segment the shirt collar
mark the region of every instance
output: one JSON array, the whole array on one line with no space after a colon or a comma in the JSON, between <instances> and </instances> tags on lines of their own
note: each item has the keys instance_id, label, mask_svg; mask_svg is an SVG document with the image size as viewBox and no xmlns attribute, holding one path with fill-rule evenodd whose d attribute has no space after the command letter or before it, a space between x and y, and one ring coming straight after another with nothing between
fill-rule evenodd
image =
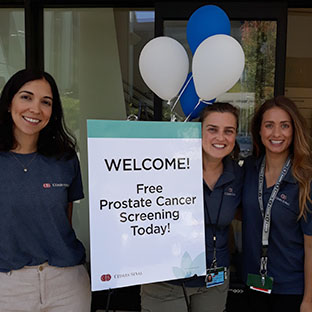
<instances>
[{"instance_id":1,"label":"shirt collar","mask_svg":"<svg viewBox=\"0 0 312 312\"><path fill-rule=\"evenodd\" d=\"M284 181L288 183L291 183L296 184L297 182L295 178L293 177L292 172L292 166L291 166L288 171L286 175L283 180ZM256 169L257 167L257 172L259 172L260 168L264 155L261 155L260 157L256 159L255 163Z\"/></svg>"},{"instance_id":2,"label":"shirt collar","mask_svg":"<svg viewBox=\"0 0 312 312\"><path fill-rule=\"evenodd\" d=\"M223 159L223 172L217 182L215 186L215 187L219 187L224 185L234 180L235 178L234 169L234 165L233 161L230 156L228 156Z\"/></svg>"}]
</instances>

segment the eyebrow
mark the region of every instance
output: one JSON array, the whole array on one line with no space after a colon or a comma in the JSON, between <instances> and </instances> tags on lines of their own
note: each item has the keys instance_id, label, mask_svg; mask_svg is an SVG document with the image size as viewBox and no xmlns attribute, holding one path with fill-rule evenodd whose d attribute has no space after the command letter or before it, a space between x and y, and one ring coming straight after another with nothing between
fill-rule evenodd
<instances>
[{"instance_id":1,"label":"eyebrow","mask_svg":"<svg viewBox=\"0 0 312 312\"><path fill-rule=\"evenodd\" d=\"M218 128L219 126L211 124L206 125L206 129L208 127L211 127ZM223 128L230 129L236 129L236 127L230 126L226 126Z\"/></svg>"},{"instance_id":2,"label":"eyebrow","mask_svg":"<svg viewBox=\"0 0 312 312\"><path fill-rule=\"evenodd\" d=\"M283 120L285 121L280 121L280 123L291 123L291 120ZM271 120L273 121L267 120L269 121L264 121L264 123L275 123L275 121Z\"/></svg>"},{"instance_id":3,"label":"eyebrow","mask_svg":"<svg viewBox=\"0 0 312 312\"><path fill-rule=\"evenodd\" d=\"M28 93L26 94L34 95L31 91L23 90L18 93ZM51 99L53 102L53 98L49 96L44 96L43 98Z\"/></svg>"}]
</instances>

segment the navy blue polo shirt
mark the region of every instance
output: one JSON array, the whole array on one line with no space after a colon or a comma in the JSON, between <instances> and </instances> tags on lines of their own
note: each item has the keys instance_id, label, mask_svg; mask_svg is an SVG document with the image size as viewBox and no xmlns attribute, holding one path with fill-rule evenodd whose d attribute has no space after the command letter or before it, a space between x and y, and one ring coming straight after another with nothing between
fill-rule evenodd
<instances>
[{"instance_id":1,"label":"navy blue polo shirt","mask_svg":"<svg viewBox=\"0 0 312 312\"><path fill-rule=\"evenodd\" d=\"M230 262L229 251L229 228L231 223L234 218L237 209L241 201L241 194L243 183L243 169L234 161L229 157L227 157L223 160L224 166L223 172L216 183L213 190L208 189L210 188L203 181L204 193L204 199L207 204L206 206L209 211L212 224L216 224L217 217L219 208L221 207L220 215L216 231L217 240L216 244L217 260L217 265L220 266L229 267ZM206 208L205 209L205 225L206 259L207 268L210 268L213 258L213 228L209 221L209 220ZM205 277L202 276L184 283L189 287L199 287L205 285L204 281Z\"/></svg>"},{"instance_id":2,"label":"navy blue polo shirt","mask_svg":"<svg viewBox=\"0 0 312 312\"><path fill-rule=\"evenodd\" d=\"M298 222L299 208L299 189L298 184L293 176L290 168L286 176L282 182L271 211L271 222L268 251L268 275L274 278L272 293L281 294L303 294L304 290L304 234L308 235L312 235L312 220L311 213L308 213L307 222L302 217ZM243 207L243 277L246 283L248 273L259 274L262 240L262 231L263 221L258 202L258 177L262 158L257 160L253 157L249 157L244 161L245 175L242 199ZM265 210L273 188L273 186L267 189L265 179L264 180L263 201ZM311 209L310 203L308 203L309 209Z\"/></svg>"},{"instance_id":3,"label":"navy blue polo shirt","mask_svg":"<svg viewBox=\"0 0 312 312\"><path fill-rule=\"evenodd\" d=\"M6 152L0 152L0 272L6 272L28 266L37 265L47 262L51 265L61 267L71 266L83 263L85 259L85 250L82 244L76 237L67 215L68 202L74 201L83 198L83 194L80 169L77 157L68 160L46 157L40 154L13 154ZM29 164L26 174L21 164Z\"/></svg>"}]
</instances>

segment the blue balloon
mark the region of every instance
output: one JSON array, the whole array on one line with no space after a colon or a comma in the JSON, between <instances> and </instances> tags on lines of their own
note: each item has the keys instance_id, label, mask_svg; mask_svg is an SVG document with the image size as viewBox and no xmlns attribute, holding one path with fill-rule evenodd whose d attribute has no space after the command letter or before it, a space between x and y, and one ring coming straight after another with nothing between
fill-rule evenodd
<instances>
[{"instance_id":1,"label":"blue balloon","mask_svg":"<svg viewBox=\"0 0 312 312\"><path fill-rule=\"evenodd\" d=\"M195 106L198 104L199 98L196 92L192 76L192 73L189 73L183 86L180 92L184 89L184 90L180 98L180 104L185 115L187 118L190 114L189 120L191 120L199 117L200 113L208 104L205 103L201 101L197 107ZM215 99L209 102L214 103ZM187 82L189 84L186 86Z\"/></svg>"},{"instance_id":2,"label":"blue balloon","mask_svg":"<svg viewBox=\"0 0 312 312\"><path fill-rule=\"evenodd\" d=\"M213 5L205 5L196 10L191 16L187 24L187 28L186 30L188 43L193 54L202 41L211 36L218 34L223 34L230 35L231 29L230 21L226 13L222 9L217 6Z\"/></svg>"}]
</instances>

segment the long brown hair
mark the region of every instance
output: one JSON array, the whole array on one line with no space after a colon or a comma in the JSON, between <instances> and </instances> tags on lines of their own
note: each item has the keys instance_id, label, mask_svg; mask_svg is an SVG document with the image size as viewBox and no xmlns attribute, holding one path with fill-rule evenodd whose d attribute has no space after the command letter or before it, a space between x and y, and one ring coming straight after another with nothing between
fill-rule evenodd
<instances>
[{"instance_id":1,"label":"long brown hair","mask_svg":"<svg viewBox=\"0 0 312 312\"><path fill-rule=\"evenodd\" d=\"M269 100L268 100L258 108L252 120L251 127L251 131L253 139L253 154L257 157L265 153L265 148L261 140L260 133L261 126L263 115L266 111L274 107L277 107L287 112L291 118L293 127L293 139L290 147L290 151L292 159L292 174L299 184L299 209L300 211L298 219L304 216L305 219L308 210L307 201L312 203L310 195L310 186L312 179L312 165L311 142L311 138L307 130L308 128L305 120L299 111L295 103L285 96L278 96Z\"/></svg>"},{"instance_id":2,"label":"long brown hair","mask_svg":"<svg viewBox=\"0 0 312 312\"><path fill-rule=\"evenodd\" d=\"M207 116L211 113L215 112L224 113L229 113L233 114L236 120L237 131L238 131L239 123L239 113L238 109L231 104L230 103L216 102L214 104L208 105L202 110L200 115L199 122L203 123L203 122ZM235 139L235 145L231 155L233 159L237 160L239 157L240 150L239 145Z\"/></svg>"}]
</instances>

